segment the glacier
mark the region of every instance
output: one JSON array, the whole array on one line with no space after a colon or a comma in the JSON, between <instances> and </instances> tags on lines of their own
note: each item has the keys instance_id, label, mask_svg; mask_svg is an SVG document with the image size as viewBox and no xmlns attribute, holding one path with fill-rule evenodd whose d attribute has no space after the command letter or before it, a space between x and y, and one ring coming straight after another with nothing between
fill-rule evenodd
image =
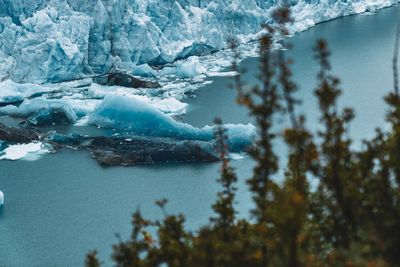
<instances>
[{"instance_id":1,"label":"glacier","mask_svg":"<svg viewBox=\"0 0 400 267\"><path fill-rule=\"evenodd\" d=\"M18 83L35 83L58 82L116 71L121 71L151 76L156 74L150 67L173 62L177 60L205 54L223 49L229 36L234 35L238 37L240 42L244 43L257 39L262 31L260 24L271 23L271 10L278 4L277 0L264 1L258 0L162 0L95 0L91 1L73 0L0 0L0 81L9 79ZM320 22L347 15L371 11L395 4L399 0L295 0L290 2L295 20L291 28L291 32L304 30ZM185 77L198 72L197 66L188 73L180 73Z\"/></svg>"}]
</instances>

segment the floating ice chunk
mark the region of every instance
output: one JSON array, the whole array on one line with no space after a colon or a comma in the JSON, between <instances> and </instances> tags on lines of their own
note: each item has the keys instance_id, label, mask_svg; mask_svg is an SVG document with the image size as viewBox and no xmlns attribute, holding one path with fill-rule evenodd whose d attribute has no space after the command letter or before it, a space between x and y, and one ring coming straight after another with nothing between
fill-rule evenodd
<instances>
[{"instance_id":1,"label":"floating ice chunk","mask_svg":"<svg viewBox=\"0 0 400 267\"><path fill-rule=\"evenodd\" d=\"M150 104L156 107L161 111L166 114L173 115L182 114L186 112L186 108L187 104L180 101L173 97L161 98L158 94L154 97L150 97L146 95L140 95L140 90L118 86L105 86L93 83L88 90L89 93L92 97L103 98L108 95L119 95L138 99L139 100Z\"/></svg>"},{"instance_id":2,"label":"floating ice chunk","mask_svg":"<svg viewBox=\"0 0 400 267\"><path fill-rule=\"evenodd\" d=\"M141 65L135 66L134 70L133 71L133 75L141 76L146 77L155 77L157 75L157 71L156 71L153 69L147 64L143 64Z\"/></svg>"},{"instance_id":3,"label":"floating ice chunk","mask_svg":"<svg viewBox=\"0 0 400 267\"><path fill-rule=\"evenodd\" d=\"M201 74L202 74L206 73L206 69L200 64L199 59L197 56L192 56L188 58L188 59L177 62L175 67L167 67L162 70L161 70L160 74L163 75L171 75L171 74L181 78L192 78Z\"/></svg>"},{"instance_id":4,"label":"floating ice chunk","mask_svg":"<svg viewBox=\"0 0 400 267\"><path fill-rule=\"evenodd\" d=\"M229 156L232 160L240 160L244 158L244 156L238 153L230 153Z\"/></svg>"},{"instance_id":5,"label":"floating ice chunk","mask_svg":"<svg viewBox=\"0 0 400 267\"><path fill-rule=\"evenodd\" d=\"M4 195L2 191L0 191L0 208L3 204L4 206Z\"/></svg>"},{"instance_id":6,"label":"floating ice chunk","mask_svg":"<svg viewBox=\"0 0 400 267\"><path fill-rule=\"evenodd\" d=\"M73 124L76 126L85 126L89 124L89 116L87 116L89 115L85 116L78 120Z\"/></svg>"},{"instance_id":7,"label":"floating ice chunk","mask_svg":"<svg viewBox=\"0 0 400 267\"><path fill-rule=\"evenodd\" d=\"M31 142L33 143L23 144L11 145L2 151L0 151L0 160L17 160L22 159L32 161L38 159L41 155L49 152L49 147L40 142Z\"/></svg>"},{"instance_id":8,"label":"floating ice chunk","mask_svg":"<svg viewBox=\"0 0 400 267\"><path fill-rule=\"evenodd\" d=\"M186 133L190 132L192 128L190 125L184 124L179 129L179 123L175 121L171 118L165 115L155 107L147 103L136 98L130 98L114 95L110 95L105 97L103 101L95 111L91 114L89 122L104 127L111 127L122 130L135 132L137 134L141 134L157 136L179 137Z\"/></svg>"},{"instance_id":9,"label":"floating ice chunk","mask_svg":"<svg viewBox=\"0 0 400 267\"><path fill-rule=\"evenodd\" d=\"M76 117L72 117L64 110L66 109L52 108L43 108L45 109L40 109L27 118L27 122L31 125L39 126L60 125L64 125L69 124L75 120L76 120Z\"/></svg>"},{"instance_id":10,"label":"floating ice chunk","mask_svg":"<svg viewBox=\"0 0 400 267\"><path fill-rule=\"evenodd\" d=\"M0 104L4 107L0 107L0 114L5 114L26 117L33 113L38 111L41 109L61 109L67 113L72 122L75 120L75 116L81 117L94 110L95 107L99 101L95 95L92 99L85 99L85 96L81 93L84 89L83 88L90 85L91 79L84 79L82 80L74 81L56 84L51 84L41 85L29 83L22 84L7 80L0 83ZM51 94L66 95L59 99L46 99L49 93ZM13 105L13 104L21 102L23 103L18 107ZM11 104L7 106L3 106L3 105Z\"/></svg>"},{"instance_id":11,"label":"floating ice chunk","mask_svg":"<svg viewBox=\"0 0 400 267\"><path fill-rule=\"evenodd\" d=\"M107 95L113 94L122 95L134 95L140 93L140 90L138 89L129 88L121 86L113 86L101 85L96 83L92 83L89 88L88 93L92 96L90 97L99 98L103 98Z\"/></svg>"},{"instance_id":12,"label":"floating ice chunk","mask_svg":"<svg viewBox=\"0 0 400 267\"><path fill-rule=\"evenodd\" d=\"M235 71L230 71L226 72L208 72L207 75L211 77L230 77L237 76L239 73Z\"/></svg>"},{"instance_id":13,"label":"floating ice chunk","mask_svg":"<svg viewBox=\"0 0 400 267\"><path fill-rule=\"evenodd\" d=\"M35 84L29 83L22 84L14 82L10 80L7 80L0 83L0 103L9 103L21 101L26 98L30 97L36 94L40 94L42 93L54 91L54 88L52 88Z\"/></svg>"},{"instance_id":14,"label":"floating ice chunk","mask_svg":"<svg viewBox=\"0 0 400 267\"><path fill-rule=\"evenodd\" d=\"M77 99L65 97L61 98L63 99L57 100L53 100L56 102L60 101L60 105L62 102L62 106L67 110L69 110L68 106L70 107L72 111L76 114L77 117L83 117L92 112L101 100L97 99ZM50 101L50 102L52 106L52 101ZM72 112L71 115L73 114Z\"/></svg>"},{"instance_id":15,"label":"floating ice chunk","mask_svg":"<svg viewBox=\"0 0 400 267\"><path fill-rule=\"evenodd\" d=\"M170 115L184 114L186 111L187 104L179 101L175 98L171 97L170 98L160 99L156 99L150 103L164 113Z\"/></svg>"},{"instance_id":16,"label":"floating ice chunk","mask_svg":"<svg viewBox=\"0 0 400 267\"><path fill-rule=\"evenodd\" d=\"M65 101L56 99L52 99L50 100L43 97L39 97L31 100L28 99L23 101L23 103L18 107L10 105L4 107L0 107L0 114L4 114L18 116L26 118L33 114L42 110L41 114L42 113L52 114L54 110L61 111L64 113L66 118L71 122L77 121L77 116L75 110L71 107L69 103Z\"/></svg>"},{"instance_id":17,"label":"floating ice chunk","mask_svg":"<svg viewBox=\"0 0 400 267\"><path fill-rule=\"evenodd\" d=\"M157 108L147 103L134 98L130 98L114 95L110 95L105 97L103 101L90 116L89 122L98 126L114 128L139 135L162 137L169 137L184 140L192 140L211 141L213 138L214 130L214 126L206 126L202 128L198 128L188 124L175 121L174 119L164 114ZM252 124L242 125L225 124L232 149L240 149L248 145L252 140L255 135L255 128Z\"/></svg>"}]
</instances>

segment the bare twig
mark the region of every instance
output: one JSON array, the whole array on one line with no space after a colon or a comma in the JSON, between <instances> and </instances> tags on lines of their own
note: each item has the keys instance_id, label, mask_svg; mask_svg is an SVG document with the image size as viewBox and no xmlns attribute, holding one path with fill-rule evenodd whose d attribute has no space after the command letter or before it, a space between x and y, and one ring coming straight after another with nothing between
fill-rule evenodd
<instances>
[{"instance_id":1,"label":"bare twig","mask_svg":"<svg viewBox=\"0 0 400 267\"><path fill-rule=\"evenodd\" d=\"M400 95L399 94L399 85L398 68L398 64L399 48L400 30L400 22L398 22L397 30L396 34L394 51L393 58L393 72L394 84L394 88L396 96Z\"/></svg>"}]
</instances>

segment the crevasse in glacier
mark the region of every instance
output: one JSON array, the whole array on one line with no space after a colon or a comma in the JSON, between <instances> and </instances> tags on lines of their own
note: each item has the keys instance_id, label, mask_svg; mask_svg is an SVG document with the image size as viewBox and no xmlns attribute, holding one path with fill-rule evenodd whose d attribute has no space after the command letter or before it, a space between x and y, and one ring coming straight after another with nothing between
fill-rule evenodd
<instances>
[{"instance_id":1,"label":"crevasse in glacier","mask_svg":"<svg viewBox=\"0 0 400 267\"><path fill-rule=\"evenodd\" d=\"M255 39L261 28L261 23L269 22L271 9L278 1L242 0L96 0L91 1L75 0L0 0L0 80L10 79L19 83L41 83L67 80L114 71L135 72L135 66L145 64L154 65L171 62L175 60L218 50L224 47L228 36L234 34L243 42ZM295 21L292 31L303 30L319 22L340 16L368 11L394 4L399 0L316 0L298 1L291 1ZM139 74L154 75L150 69L144 65L136 72ZM182 73L186 77L192 73Z\"/></svg>"}]
</instances>

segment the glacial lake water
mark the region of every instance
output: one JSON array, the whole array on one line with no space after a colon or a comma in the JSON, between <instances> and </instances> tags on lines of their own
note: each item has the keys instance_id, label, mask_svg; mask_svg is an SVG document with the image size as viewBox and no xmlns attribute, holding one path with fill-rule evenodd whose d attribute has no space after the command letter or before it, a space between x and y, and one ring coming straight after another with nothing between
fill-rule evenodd
<instances>
[{"instance_id":1,"label":"glacial lake water","mask_svg":"<svg viewBox=\"0 0 400 267\"><path fill-rule=\"evenodd\" d=\"M129 236L131 228L131 214L138 207L147 218L162 218L162 212L154 205L154 201L163 198L169 198L167 209L171 214L180 212L188 216L187 227L193 229L207 222L212 213L211 207L219 187L215 181L219 165L214 163L156 165L156 166L102 168L93 161L88 153L69 150L63 150L54 155L47 154L36 161L0 161L0 188L5 194L5 206L0 209L0 266L82 266L85 255L89 249L98 248L101 260L110 265L111 244L118 242L115 233L120 233L123 239ZM343 91L339 105L354 107L358 118L351 125L351 134L359 140L372 136L376 126L385 127L384 116L386 109L383 98L393 87L391 65L396 23L399 19L400 6L380 10L375 14L346 17L320 24L291 38L294 48L290 53L295 62L293 66L294 78L301 88L298 96L304 101L300 111L308 116L308 125L315 131L319 112L313 93L317 68L311 48L319 37L328 40L333 54L332 59L333 73L341 78ZM246 123L251 121L245 108L235 105L235 92L225 86L232 80L222 77L213 77L213 83L198 90L195 98L188 98L189 111L182 121L198 126L212 123L213 119L217 116L227 123ZM241 216L247 216L252 205L245 181L251 174L253 163L249 158L232 162L239 176L237 204ZM249 71L243 77L246 82L254 83L258 65L258 58L248 58L240 65ZM284 153L284 148L278 147L278 153Z\"/></svg>"}]
</instances>

